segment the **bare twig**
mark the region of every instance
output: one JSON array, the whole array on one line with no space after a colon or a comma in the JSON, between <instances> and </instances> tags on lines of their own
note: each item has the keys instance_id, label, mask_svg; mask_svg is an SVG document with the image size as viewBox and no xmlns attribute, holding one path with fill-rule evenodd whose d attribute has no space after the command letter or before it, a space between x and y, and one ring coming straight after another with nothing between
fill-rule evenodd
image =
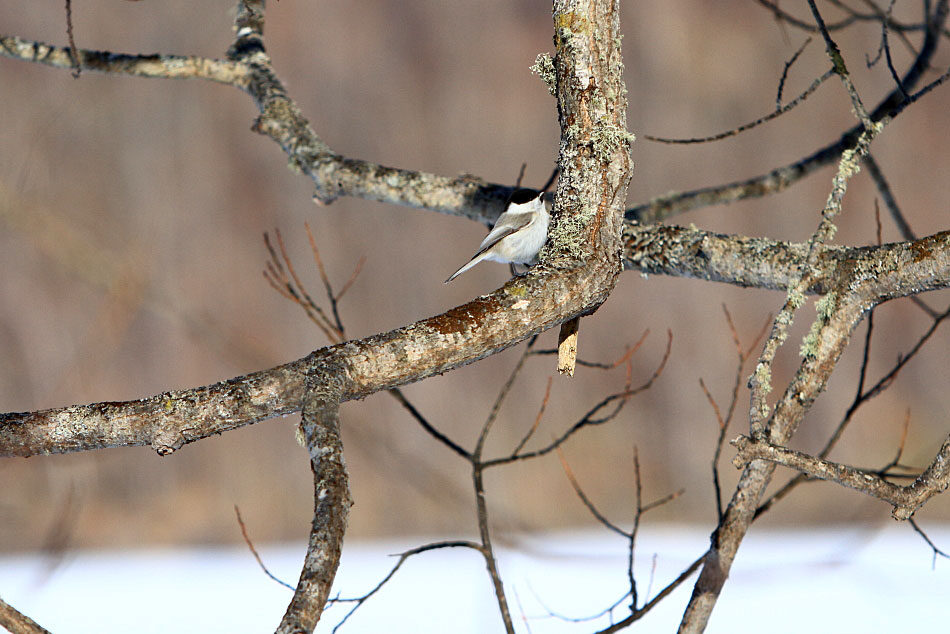
<instances>
[{"instance_id":1,"label":"bare twig","mask_svg":"<svg viewBox=\"0 0 950 634\"><path fill-rule=\"evenodd\" d=\"M950 558L950 554L938 548L925 532L920 527L914 518L908 520L915 532L917 532L933 551L933 557L932 568L936 566L937 557Z\"/></svg>"},{"instance_id":2,"label":"bare twig","mask_svg":"<svg viewBox=\"0 0 950 634\"><path fill-rule=\"evenodd\" d=\"M362 605L379 591L384 585L390 581L409 557L426 552L447 548L467 548L482 553L482 548L480 544L469 541L460 541L456 540L431 543L416 547L399 554L397 562L385 577L381 580L368 592L358 597L348 598L335 598L328 601L334 603L353 603L357 604L334 626L332 632L336 632Z\"/></svg>"},{"instance_id":3,"label":"bare twig","mask_svg":"<svg viewBox=\"0 0 950 634\"><path fill-rule=\"evenodd\" d=\"M549 444L539 449L484 461L485 468L503 465L516 461L529 459L545 455L555 450L563 444L579 430L588 426L597 426L611 421L618 415L629 398L650 388L662 373L671 352L672 338L672 333L668 332L667 348L659 365L649 379L640 385L606 397L593 407L579 420ZM613 403L613 409L606 415L598 416L602 410Z\"/></svg>"},{"instance_id":4,"label":"bare twig","mask_svg":"<svg viewBox=\"0 0 950 634\"><path fill-rule=\"evenodd\" d=\"M303 308L308 317L324 334L331 343L340 343L343 339L343 331L331 321L321 307L311 297L297 275L292 262L287 252L279 230L275 230L279 251L279 255L270 240L269 234L265 232L264 237L265 244L271 257L267 263L264 272L264 277L273 288L286 298L296 303ZM326 275L321 264L321 276ZM315 251L315 258L319 262L319 257Z\"/></svg>"},{"instance_id":5,"label":"bare twig","mask_svg":"<svg viewBox=\"0 0 950 634\"><path fill-rule=\"evenodd\" d=\"M615 623L608 627L598 631L596 634L611 634L625 629L644 616L658 604L668 596L698 570L703 563L704 558L698 558L691 564L675 579L668 584L655 596L646 603L640 608L624 619Z\"/></svg>"},{"instance_id":6,"label":"bare twig","mask_svg":"<svg viewBox=\"0 0 950 634\"><path fill-rule=\"evenodd\" d=\"M867 131L872 128L872 121L854 85L838 46L832 38L816 5L814 0L807 0L819 30L826 44L826 51L832 63L834 70L845 86L851 100L854 111ZM901 94L907 96L902 87L900 87Z\"/></svg>"},{"instance_id":7,"label":"bare twig","mask_svg":"<svg viewBox=\"0 0 950 634\"><path fill-rule=\"evenodd\" d=\"M719 469L719 462L727 431L735 412L742 381L743 369L752 352L764 336L773 316L768 316L762 328L746 350L743 349L737 330L727 307L723 304L723 310L736 348L737 360L737 365L734 384L727 414L723 416L717 403L707 388L704 381L700 377L700 385L711 407L716 418L719 430L712 463L713 484L717 508L717 521L721 521L723 516L722 498Z\"/></svg>"},{"instance_id":8,"label":"bare twig","mask_svg":"<svg viewBox=\"0 0 950 634\"><path fill-rule=\"evenodd\" d=\"M630 538L630 533L613 523L602 513L597 508L582 489L575 476L561 449L559 447L556 451L562 467L572 487L580 500L598 522L608 529L626 538Z\"/></svg>"},{"instance_id":9,"label":"bare twig","mask_svg":"<svg viewBox=\"0 0 950 634\"><path fill-rule=\"evenodd\" d=\"M813 39L809 36L801 46L800 46L789 60L785 62L783 70L777 90L776 99L776 111L782 108L782 99L785 83L787 79L788 73L791 67L797 60Z\"/></svg>"},{"instance_id":10,"label":"bare twig","mask_svg":"<svg viewBox=\"0 0 950 634\"><path fill-rule=\"evenodd\" d=\"M783 106L779 104L774 111L753 121L720 133L705 137L682 139L663 138L644 134L644 138L651 141L667 144L693 144L713 142L734 136L777 118L793 109L802 103L812 94L829 78L834 74L834 70L829 70L813 81L807 89L797 97Z\"/></svg>"},{"instance_id":11,"label":"bare twig","mask_svg":"<svg viewBox=\"0 0 950 634\"><path fill-rule=\"evenodd\" d=\"M479 435L476 445L470 456L472 479L476 504L476 517L482 549L481 551L492 582L500 613L507 633L514 634L514 629L502 580L493 547L484 484L484 471L487 466L482 457L486 441L502 405L529 356L536 337L532 339L526 346L514 368L500 390Z\"/></svg>"},{"instance_id":12,"label":"bare twig","mask_svg":"<svg viewBox=\"0 0 950 634\"><path fill-rule=\"evenodd\" d=\"M905 98L909 97L897 72L894 66L888 39L888 25L895 0L891 0L887 8L886 13L888 19L882 20L881 24L882 28L882 45L885 55L887 66L899 90Z\"/></svg>"},{"instance_id":13,"label":"bare twig","mask_svg":"<svg viewBox=\"0 0 950 634\"><path fill-rule=\"evenodd\" d=\"M398 388L388 390L390 395L394 397L424 429L428 433L455 453L460 456L467 459L471 459L471 454L440 431L431 424L404 395L403 391Z\"/></svg>"},{"instance_id":14,"label":"bare twig","mask_svg":"<svg viewBox=\"0 0 950 634\"><path fill-rule=\"evenodd\" d=\"M512 451L512 455L517 455L527 443L539 427L541 421L547 405L550 396L552 384L552 377L548 377L544 396L538 412L532 425L519 443L515 447Z\"/></svg>"},{"instance_id":15,"label":"bare twig","mask_svg":"<svg viewBox=\"0 0 950 634\"><path fill-rule=\"evenodd\" d=\"M262 571L271 579L281 585L293 591L295 588L272 574L263 561L249 536L244 522L241 516L238 506L234 504L234 509L241 531L243 538Z\"/></svg>"},{"instance_id":16,"label":"bare twig","mask_svg":"<svg viewBox=\"0 0 950 634\"><path fill-rule=\"evenodd\" d=\"M764 196L782 190L824 166L838 160L842 152L854 148L862 131L867 129L863 119L860 124L844 133L839 140L798 161L746 180L685 192L674 192L660 196L627 210L626 216L629 220L644 223L657 222L695 208L719 204L727 204L739 200ZM928 18L923 45L913 63L900 80L906 91L913 90L928 69L936 52L939 39L944 31L949 6L947 0L938 0L933 12ZM871 121L877 122L887 118L893 119L908 106L950 78L946 73L907 100L902 92L896 89L887 95L868 116ZM834 31L834 25L826 25L826 31ZM758 0L762 5L771 6L766 0ZM815 31L816 27L810 25L808 30Z\"/></svg>"},{"instance_id":17,"label":"bare twig","mask_svg":"<svg viewBox=\"0 0 950 634\"><path fill-rule=\"evenodd\" d=\"M73 27L71 0L65 0L66 24L66 29L69 46L69 51L72 62L73 69L72 74L74 78L79 78L81 74L81 68L80 53L75 43Z\"/></svg>"},{"instance_id":18,"label":"bare twig","mask_svg":"<svg viewBox=\"0 0 950 634\"><path fill-rule=\"evenodd\" d=\"M876 186L898 230L904 239L910 241L918 239L903 214L889 185L883 172L877 162L869 152L863 159L863 163Z\"/></svg>"}]
</instances>

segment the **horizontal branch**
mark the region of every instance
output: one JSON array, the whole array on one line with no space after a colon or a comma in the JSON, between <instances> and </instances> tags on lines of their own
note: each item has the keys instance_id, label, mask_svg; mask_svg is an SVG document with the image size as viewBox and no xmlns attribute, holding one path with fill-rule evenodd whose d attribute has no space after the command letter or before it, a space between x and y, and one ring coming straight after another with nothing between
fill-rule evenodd
<instances>
[{"instance_id":1,"label":"horizontal branch","mask_svg":"<svg viewBox=\"0 0 950 634\"><path fill-rule=\"evenodd\" d=\"M545 269L511 281L500 290L439 315L389 332L321 349L297 361L204 387L166 392L146 399L123 402L106 402L33 412L0 414L0 456L27 456L125 446L150 446L164 456L191 442L272 417L296 413L302 409L305 378L310 369L333 365L344 369L340 374L342 401L357 399L381 390L413 382L489 356L599 304L604 299L603 270L595 267L559 273Z\"/></svg>"},{"instance_id":2,"label":"horizontal branch","mask_svg":"<svg viewBox=\"0 0 950 634\"><path fill-rule=\"evenodd\" d=\"M441 315L390 332L320 350L300 360L208 386L165 393L146 399L121 403L102 403L27 413L0 414L0 455L32 455L119 446L147 445L164 455L203 437L270 418L300 412L306 368L333 361L345 364L350 382L343 399L361 398L375 391L409 383L487 356L590 308L603 299L591 277L575 273L565 278L540 269L537 274L513 280L500 290ZM639 271L727 281L742 285L781 289L804 257L804 245L753 238L736 237L677 227L628 227L625 235L627 267L634 258ZM824 273L812 291L823 292L849 275L864 279L864 299L877 302L950 286L950 231L914 241L870 247L823 247L817 266ZM579 295L569 292L575 283L588 290ZM425 360L430 350L441 351L429 362ZM740 261L747 262L748 272L737 267Z\"/></svg>"},{"instance_id":3,"label":"horizontal branch","mask_svg":"<svg viewBox=\"0 0 950 634\"><path fill-rule=\"evenodd\" d=\"M628 270L721 282L742 286L785 291L798 274L808 252L808 244L723 234L694 228L662 225L639 225L628 222L624 229L624 265ZM874 287L881 296L891 299L925 291L950 287L950 230L914 241L859 247L820 246L808 292L822 294L838 286L843 279L861 269L869 276L887 275Z\"/></svg>"},{"instance_id":4,"label":"horizontal branch","mask_svg":"<svg viewBox=\"0 0 950 634\"><path fill-rule=\"evenodd\" d=\"M261 113L253 128L278 142L297 167L311 178L316 186L315 199L325 205L344 195L464 217L485 224L491 224L500 215L513 187L488 182L473 176L448 177L425 172L388 167L367 161L345 157L332 150L315 132L288 96L281 82L272 70L252 16L239 25L239 39L224 60L203 57L161 54L141 55L77 48L80 69L90 71L153 78L178 79L203 79L237 87L252 95ZM51 45L14 36L0 35L0 56L41 64L65 70L74 69L71 47Z\"/></svg>"},{"instance_id":5,"label":"horizontal branch","mask_svg":"<svg viewBox=\"0 0 950 634\"><path fill-rule=\"evenodd\" d=\"M79 67L86 70L153 78L182 79L186 78L203 79L240 87L245 87L249 73L248 66L240 62L193 56L185 56L162 54L140 55L111 53L111 52L77 48L76 52L79 58ZM0 55L24 61L37 63L69 71L75 68L70 47L50 45L14 36L0 35Z\"/></svg>"},{"instance_id":6,"label":"horizontal branch","mask_svg":"<svg viewBox=\"0 0 950 634\"><path fill-rule=\"evenodd\" d=\"M79 49L83 69L150 77L210 79L242 88L252 95L261 112L255 129L277 140L292 159L316 184L315 198L326 204L343 195L464 217L488 225L498 217L513 188L469 176L452 178L425 172L394 168L337 154L324 143L293 104L269 64L257 31L249 27L225 60L167 55L137 56ZM643 224L628 219L624 227L625 267L643 272L717 281L741 286L785 290L804 258L804 245L766 239L724 235L695 229ZM9 36L0 37L0 54L66 69L71 68L72 61L67 47L54 47ZM869 262L874 256L871 251L846 247L825 247L819 266L824 275L816 277L810 290L819 294L834 285L833 277L843 263L857 255ZM916 78L916 72L904 78L905 83ZM825 153L828 160L837 156L834 151Z\"/></svg>"},{"instance_id":7,"label":"horizontal branch","mask_svg":"<svg viewBox=\"0 0 950 634\"><path fill-rule=\"evenodd\" d=\"M950 484L950 436L946 439L929 467L911 484L904 486L894 484L875 473L816 457L784 447L772 445L763 441L754 441L746 436L740 436L731 442L739 452L733 462L739 468L743 468L753 460L760 459L791 468L812 477L837 483L885 501L895 506L892 512L895 519L905 520L910 518L927 500L947 489Z\"/></svg>"}]
</instances>

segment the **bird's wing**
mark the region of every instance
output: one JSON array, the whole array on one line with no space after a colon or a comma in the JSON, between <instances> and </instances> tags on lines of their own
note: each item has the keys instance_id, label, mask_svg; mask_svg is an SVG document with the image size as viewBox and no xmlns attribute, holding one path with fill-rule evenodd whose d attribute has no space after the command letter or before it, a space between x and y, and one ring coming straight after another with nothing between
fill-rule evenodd
<instances>
[{"instance_id":1,"label":"bird's wing","mask_svg":"<svg viewBox=\"0 0 950 634\"><path fill-rule=\"evenodd\" d=\"M478 251L470 260L446 280L446 284L484 259L488 250L489 250L504 238L528 226L534 220L535 214L527 213L518 213L514 214L505 212L500 217L490 232L482 242Z\"/></svg>"},{"instance_id":2,"label":"bird's wing","mask_svg":"<svg viewBox=\"0 0 950 634\"><path fill-rule=\"evenodd\" d=\"M511 213L505 212L499 219L480 245L479 250L475 255L477 256L485 252L506 237L528 226L534 221L536 214L528 213Z\"/></svg>"}]
</instances>

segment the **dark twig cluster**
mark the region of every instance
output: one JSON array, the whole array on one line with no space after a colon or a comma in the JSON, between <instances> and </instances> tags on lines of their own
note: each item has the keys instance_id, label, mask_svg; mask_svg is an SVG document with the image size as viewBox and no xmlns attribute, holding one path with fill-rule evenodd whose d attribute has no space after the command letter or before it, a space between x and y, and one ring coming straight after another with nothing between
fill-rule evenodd
<instances>
[{"instance_id":1,"label":"dark twig cluster","mask_svg":"<svg viewBox=\"0 0 950 634\"><path fill-rule=\"evenodd\" d=\"M633 532L623 531L605 519L591 503L578 484L561 453L561 447L578 432L585 427L604 424L616 419L629 399L649 388L661 374L670 354L672 337L670 333L666 351L659 365L650 377L638 386L633 387L630 357L643 341L643 337L618 360L608 364L592 363L580 364L607 370L623 365L627 366L627 379L623 390L606 397L555 439L536 449L524 449L539 428L551 394L550 379L533 422L511 452L491 459L484 456L486 442L498 419L501 408L530 357L540 354L548 354L554 351L534 351L534 338L525 347L515 366L502 386L484 422L473 450L467 451L419 414L415 407L411 408L412 416L433 438L469 463L475 500L475 513L479 536L479 542L461 541L439 542L408 551L400 555L398 563L374 589L362 596L348 601L356 601L358 607L388 581L407 557L439 548L460 547L473 549L483 556L495 594L501 616L507 632L514 632L514 623L508 603L508 598L493 543L484 477L485 472L489 469L536 458L557 452L561 458L571 482L583 503L610 529L623 535L629 540L630 556L628 568L635 605L636 599L636 587L632 577L633 553L636 528L643 513L677 497L677 493L647 505L640 504L639 461L635 458L637 508ZM652 601L632 611L639 617L657 603Z\"/></svg>"},{"instance_id":2,"label":"dark twig cluster","mask_svg":"<svg viewBox=\"0 0 950 634\"><path fill-rule=\"evenodd\" d=\"M623 389L602 399L559 436L537 448L524 450L538 430L551 395L551 377L533 422L509 454L492 458L484 457L485 445L503 405L530 357L556 354L557 350L535 350L536 337L529 341L492 405L473 449L468 451L429 421L398 388L389 391L419 425L438 442L469 463L472 476L479 541L456 540L431 543L401 553L397 562L387 575L370 591L358 597L348 598L335 597L328 600L329 604L354 603L353 607L335 626L334 631L343 625L351 615L389 581L409 557L442 548L468 548L479 552L484 558L506 631L514 633L514 625L492 538L484 478L487 469L536 458L557 452L571 483L582 502L608 528L624 536L629 542L628 573L631 588L625 596L631 597L631 616L637 620L657 603L658 596L638 606L638 589L633 575L634 547L641 516L648 511L675 499L682 491L643 505L639 461L635 450L634 457L636 510L632 530L626 531L609 522L594 506L578 484L562 453L562 446L579 431L586 427L606 424L617 418L630 398L650 388L663 372L672 350L672 333L668 333L666 350L658 366L646 381L637 386L633 385L632 358L650 333L646 332L615 361L606 363L577 360L580 366L609 371L624 365L627 376ZM336 321L331 321L322 307L314 301L297 274L278 230L276 249L265 233L265 244L271 257L264 272L268 283L283 296L301 307L310 319L331 339L342 336L345 328L339 319L336 302L351 284L355 273L339 293L335 293L321 261L313 235L307 226L308 239ZM245 540L265 574L283 585L290 587L272 575L261 560L248 537L239 513L237 517ZM673 582L678 586L689 576L685 574ZM659 596L666 596L676 585L664 589Z\"/></svg>"}]
</instances>

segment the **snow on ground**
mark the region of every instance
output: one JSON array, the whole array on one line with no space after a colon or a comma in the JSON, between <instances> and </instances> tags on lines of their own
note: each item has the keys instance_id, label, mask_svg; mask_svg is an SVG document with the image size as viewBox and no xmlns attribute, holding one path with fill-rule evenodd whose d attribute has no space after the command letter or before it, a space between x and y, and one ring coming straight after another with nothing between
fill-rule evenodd
<instances>
[{"instance_id":1,"label":"snow on ground","mask_svg":"<svg viewBox=\"0 0 950 634\"><path fill-rule=\"evenodd\" d=\"M950 617L950 559L933 560L932 551L907 524L895 524L882 529L848 527L802 531L754 531L745 541L707 632L716 633L768 632L776 633L823 632L856 633L930 630ZM264 576L245 547L187 549L84 552L70 553L62 566L46 579L46 560L35 556L0 556L0 597L56 634L129 632L146 633L228 632L232 634L273 631L292 593ZM620 598L627 588L625 543L602 532L520 537L502 547L500 564L517 630L532 634L594 632L610 623L606 616L583 624L550 617L551 610L573 618L594 614ZM455 549L424 553L408 560L393 580L351 617L339 632L385 632L389 634L450 631L459 634L503 631L483 561L475 551ZM690 564L709 542L707 529L662 526L640 531L636 565L640 596L652 596ZM420 539L383 542L346 542L336 588L345 597L369 591L396 562L390 555L426 542ZM688 582L628 632L674 632L692 587ZM262 556L274 574L293 584L297 581L305 544L258 546ZM327 610L317 631L329 632L350 608L344 605ZM950 527L928 529L930 535L943 550L950 550ZM763 630L762 619L772 619L779 613L779 622Z\"/></svg>"}]
</instances>

